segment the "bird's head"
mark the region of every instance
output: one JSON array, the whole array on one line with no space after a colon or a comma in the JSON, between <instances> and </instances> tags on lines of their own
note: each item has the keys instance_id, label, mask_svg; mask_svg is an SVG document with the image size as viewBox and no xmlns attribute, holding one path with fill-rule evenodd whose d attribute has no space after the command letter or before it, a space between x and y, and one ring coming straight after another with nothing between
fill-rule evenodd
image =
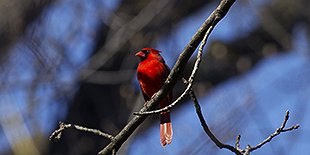
<instances>
[{"instance_id":1,"label":"bird's head","mask_svg":"<svg viewBox=\"0 0 310 155\"><path fill-rule=\"evenodd\" d=\"M153 48L143 48L143 49L135 54L135 56L139 57L141 60L142 61L146 59L147 58L151 59L154 58L161 58L160 54L158 53L162 52Z\"/></svg>"}]
</instances>

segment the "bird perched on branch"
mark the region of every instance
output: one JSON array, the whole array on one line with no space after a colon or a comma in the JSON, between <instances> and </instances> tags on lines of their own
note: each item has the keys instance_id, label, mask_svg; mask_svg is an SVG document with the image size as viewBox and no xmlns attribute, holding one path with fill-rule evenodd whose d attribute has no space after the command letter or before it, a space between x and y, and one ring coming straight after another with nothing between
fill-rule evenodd
<instances>
[{"instance_id":1,"label":"bird perched on branch","mask_svg":"<svg viewBox=\"0 0 310 155\"><path fill-rule=\"evenodd\" d=\"M145 101L148 101L152 96L154 94L162 87L166 79L170 72L170 68L166 65L164 60L160 54L160 51L152 48L144 48L135 54L135 56L139 57L141 61L140 62L137 69L137 75L141 90ZM160 113L160 141L163 147L164 146L171 143L173 134L171 120L169 111ZM161 100L159 104L161 108L165 107L172 102L172 90L166 97Z\"/></svg>"}]
</instances>

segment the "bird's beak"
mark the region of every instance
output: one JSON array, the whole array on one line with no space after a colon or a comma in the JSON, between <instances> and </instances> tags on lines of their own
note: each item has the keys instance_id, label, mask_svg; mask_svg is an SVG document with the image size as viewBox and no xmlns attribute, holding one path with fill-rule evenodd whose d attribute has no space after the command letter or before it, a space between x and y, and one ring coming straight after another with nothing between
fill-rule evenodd
<instances>
[{"instance_id":1,"label":"bird's beak","mask_svg":"<svg viewBox=\"0 0 310 155\"><path fill-rule=\"evenodd\" d=\"M145 58L146 56L146 54L144 52L140 51L138 52L134 55L141 58Z\"/></svg>"}]
</instances>

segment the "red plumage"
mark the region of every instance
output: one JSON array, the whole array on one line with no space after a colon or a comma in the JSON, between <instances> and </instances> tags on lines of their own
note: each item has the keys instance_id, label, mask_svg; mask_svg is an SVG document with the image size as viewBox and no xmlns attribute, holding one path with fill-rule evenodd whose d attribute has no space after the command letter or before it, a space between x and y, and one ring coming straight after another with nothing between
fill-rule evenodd
<instances>
[{"instance_id":1,"label":"red plumage","mask_svg":"<svg viewBox=\"0 0 310 155\"><path fill-rule=\"evenodd\" d=\"M138 66L137 71L137 75L138 79L142 92L145 101L148 101L152 96L155 93L161 88L170 72L170 68L166 65L164 60L161 56L159 51L155 49L151 48L143 48L142 50L137 53L136 54L137 57L140 57L141 61ZM160 141L162 145L163 146L164 146L171 143L173 134L170 116L170 112L164 112L160 114ZM162 108L168 105L172 102L172 91L171 91L168 96L163 99L159 104L161 109Z\"/></svg>"}]
</instances>

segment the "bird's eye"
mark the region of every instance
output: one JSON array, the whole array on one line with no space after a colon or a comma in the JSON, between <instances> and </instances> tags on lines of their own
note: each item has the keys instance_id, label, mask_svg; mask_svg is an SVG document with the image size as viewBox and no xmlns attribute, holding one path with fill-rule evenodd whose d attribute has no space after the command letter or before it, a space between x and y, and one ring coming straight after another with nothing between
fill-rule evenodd
<instances>
[{"instance_id":1,"label":"bird's eye","mask_svg":"<svg viewBox=\"0 0 310 155\"><path fill-rule=\"evenodd\" d=\"M141 51L147 55L150 53L150 50L143 50Z\"/></svg>"}]
</instances>

